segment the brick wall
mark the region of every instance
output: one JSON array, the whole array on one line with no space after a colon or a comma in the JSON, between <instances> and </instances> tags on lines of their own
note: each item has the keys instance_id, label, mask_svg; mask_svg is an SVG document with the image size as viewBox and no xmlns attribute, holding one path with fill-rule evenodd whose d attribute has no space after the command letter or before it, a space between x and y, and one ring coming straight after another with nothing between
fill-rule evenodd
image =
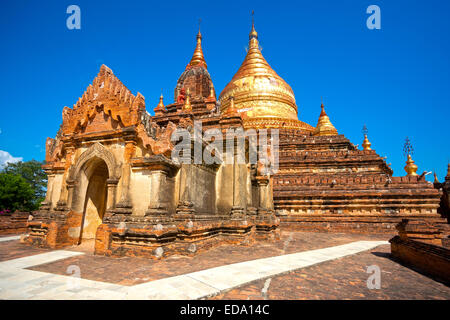
<instances>
[{"instance_id":1,"label":"brick wall","mask_svg":"<svg viewBox=\"0 0 450 320\"><path fill-rule=\"evenodd\" d=\"M15 234L22 233L26 232L27 228L27 223L30 213L26 212L14 212L16 213L4 214L0 214L0 235L9 234Z\"/></svg>"}]
</instances>

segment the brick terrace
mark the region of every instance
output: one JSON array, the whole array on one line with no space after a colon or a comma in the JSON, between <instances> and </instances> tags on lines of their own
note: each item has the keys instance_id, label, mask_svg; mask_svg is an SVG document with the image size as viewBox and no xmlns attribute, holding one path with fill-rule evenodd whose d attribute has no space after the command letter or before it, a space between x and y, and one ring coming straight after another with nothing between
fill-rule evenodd
<instances>
[{"instance_id":1,"label":"brick terrace","mask_svg":"<svg viewBox=\"0 0 450 320\"><path fill-rule=\"evenodd\" d=\"M270 283L262 280L237 288L215 297L214 299L382 299L450 299L450 288L430 278L405 267L390 259L389 255L390 249L387 244L369 251L316 265L283 275L271 278ZM387 240L392 236L386 235L370 235L294 232L283 231L281 241L260 243L248 247L240 246L223 246L198 254L194 257L172 256L159 261L132 257L114 258L87 254L33 267L31 270L67 275L67 266L74 265L81 267L81 278L125 285L132 285L234 263L339 245L360 240ZM0 242L0 261L8 260L50 251L22 245L17 241ZM369 276L365 269L370 265L378 265L382 271L381 290L367 290L366 281ZM86 251L86 247L70 248L65 250ZM267 294L261 292L266 283L268 287Z\"/></svg>"},{"instance_id":2,"label":"brick terrace","mask_svg":"<svg viewBox=\"0 0 450 320\"><path fill-rule=\"evenodd\" d=\"M145 258L131 257L112 258L103 256L85 255L34 267L30 270L49 272L63 275L67 275L66 271L68 266L73 265L79 266L81 270L81 277L89 280L104 281L125 285L133 285L145 282L202 270L229 264L303 251L323 248L347 243L360 240L387 240L390 236L371 236L344 234L310 233L284 232L280 241L260 243L250 246L234 246L230 245L222 246L203 252L191 257L185 256L170 256L159 261Z\"/></svg>"}]
</instances>

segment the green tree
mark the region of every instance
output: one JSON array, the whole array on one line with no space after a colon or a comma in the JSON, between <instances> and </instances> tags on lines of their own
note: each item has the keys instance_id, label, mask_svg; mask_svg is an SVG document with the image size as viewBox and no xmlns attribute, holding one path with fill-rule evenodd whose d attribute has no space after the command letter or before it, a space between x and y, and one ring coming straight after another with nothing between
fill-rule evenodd
<instances>
[{"instance_id":1,"label":"green tree","mask_svg":"<svg viewBox=\"0 0 450 320\"><path fill-rule=\"evenodd\" d=\"M27 207L31 210L37 210L40 204L44 199L45 197L47 181L47 176L41 166L45 163L35 160L31 160L31 161L11 163L6 164L2 171L3 173L21 176L30 186L32 191L32 195L27 201Z\"/></svg>"},{"instance_id":2,"label":"green tree","mask_svg":"<svg viewBox=\"0 0 450 320\"><path fill-rule=\"evenodd\" d=\"M33 198L33 191L29 183L21 176L8 173L0 172L0 210L7 209L13 212L16 210L27 211L35 210L34 209L36 205L32 202Z\"/></svg>"}]
</instances>

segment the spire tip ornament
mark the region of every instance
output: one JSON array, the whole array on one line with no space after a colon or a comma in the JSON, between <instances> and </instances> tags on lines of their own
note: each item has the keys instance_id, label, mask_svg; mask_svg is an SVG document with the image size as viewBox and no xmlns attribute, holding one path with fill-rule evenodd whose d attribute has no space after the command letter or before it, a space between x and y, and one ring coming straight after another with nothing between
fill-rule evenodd
<instances>
[{"instance_id":1,"label":"spire tip ornament","mask_svg":"<svg viewBox=\"0 0 450 320\"><path fill-rule=\"evenodd\" d=\"M196 37L197 41L197 44L190 62L187 67L187 69L197 65L203 65L207 69L207 65L205 60L204 57L202 49L202 36L200 31L200 27L201 19L199 19L199 29Z\"/></svg>"},{"instance_id":2,"label":"spire tip ornament","mask_svg":"<svg viewBox=\"0 0 450 320\"><path fill-rule=\"evenodd\" d=\"M252 27L251 31L249 35L249 38L250 40L254 38L257 39L258 39L258 34L255 29L254 20L254 10L252 10Z\"/></svg>"},{"instance_id":3,"label":"spire tip ornament","mask_svg":"<svg viewBox=\"0 0 450 320\"><path fill-rule=\"evenodd\" d=\"M405 165L404 169L407 173L407 176L418 176L416 172L417 172L418 167L417 166L412 159L411 155L415 152L414 151L412 144L408 137L406 137L403 150L404 151L404 155L407 156L406 167Z\"/></svg>"},{"instance_id":4,"label":"spire tip ornament","mask_svg":"<svg viewBox=\"0 0 450 320\"><path fill-rule=\"evenodd\" d=\"M362 131L364 136L363 145L362 143L363 149L364 150L372 150L371 148L371 144L367 137L368 131L368 130L365 124L364 125Z\"/></svg>"},{"instance_id":5,"label":"spire tip ornament","mask_svg":"<svg viewBox=\"0 0 450 320\"><path fill-rule=\"evenodd\" d=\"M161 93L159 102L157 106L156 106L154 110L156 116L157 113L164 113L166 111L163 101L163 96L162 91L161 89Z\"/></svg>"}]
</instances>

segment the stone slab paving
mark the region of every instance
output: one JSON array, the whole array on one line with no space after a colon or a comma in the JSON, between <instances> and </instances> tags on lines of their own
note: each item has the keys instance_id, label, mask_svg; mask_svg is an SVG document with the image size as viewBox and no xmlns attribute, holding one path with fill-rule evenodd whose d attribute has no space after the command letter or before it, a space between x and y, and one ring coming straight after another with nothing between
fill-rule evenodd
<instances>
[{"instance_id":1,"label":"stone slab paving","mask_svg":"<svg viewBox=\"0 0 450 320\"><path fill-rule=\"evenodd\" d=\"M127 286L60 275L25 269L37 265L85 254L82 252L59 250L11 260L0 262L0 299L7 299L197 299L206 298L245 284L327 261L355 254L388 243L385 241L358 241L342 245L320 249L289 254L226 265L186 274L148 282L132 286Z\"/></svg>"},{"instance_id":2,"label":"stone slab paving","mask_svg":"<svg viewBox=\"0 0 450 320\"><path fill-rule=\"evenodd\" d=\"M392 259L390 255L390 245L382 245L372 249L338 259L325 261L322 263L264 280L258 280L220 294L210 299L253 300L260 300L264 299L275 300L279 299L286 300L298 300L302 299L315 300L344 300L348 299L355 300L388 300L392 299L399 300L450 300L450 288L444 284L436 281L403 265ZM380 288L368 289L367 282L372 273L367 272L368 266L378 266L380 271Z\"/></svg>"},{"instance_id":3,"label":"stone slab paving","mask_svg":"<svg viewBox=\"0 0 450 320\"><path fill-rule=\"evenodd\" d=\"M19 240L20 239L20 235L16 235L18 236L12 236L0 237L0 242L11 241L15 240Z\"/></svg>"},{"instance_id":4,"label":"stone slab paving","mask_svg":"<svg viewBox=\"0 0 450 320\"><path fill-rule=\"evenodd\" d=\"M224 245L189 256L172 255L161 260L126 256L121 258L95 255L89 250L88 246L81 246L65 248L70 251L80 251L86 254L32 267L31 270L67 275L67 268L74 264L80 268L82 278L96 281L107 282L130 286L161 279L171 277L236 263L294 253L325 248L362 240L385 241L393 237L389 235L370 235L300 232L281 231L281 239L274 241L259 241L250 245ZM12 242L6 242L0 245L0 261L6 259L8 255L14 254L7 260L19 257L20 249L19 244ZM22 248L21 250L31 250L31 247Z\"/></svg>"}]
</instances>

